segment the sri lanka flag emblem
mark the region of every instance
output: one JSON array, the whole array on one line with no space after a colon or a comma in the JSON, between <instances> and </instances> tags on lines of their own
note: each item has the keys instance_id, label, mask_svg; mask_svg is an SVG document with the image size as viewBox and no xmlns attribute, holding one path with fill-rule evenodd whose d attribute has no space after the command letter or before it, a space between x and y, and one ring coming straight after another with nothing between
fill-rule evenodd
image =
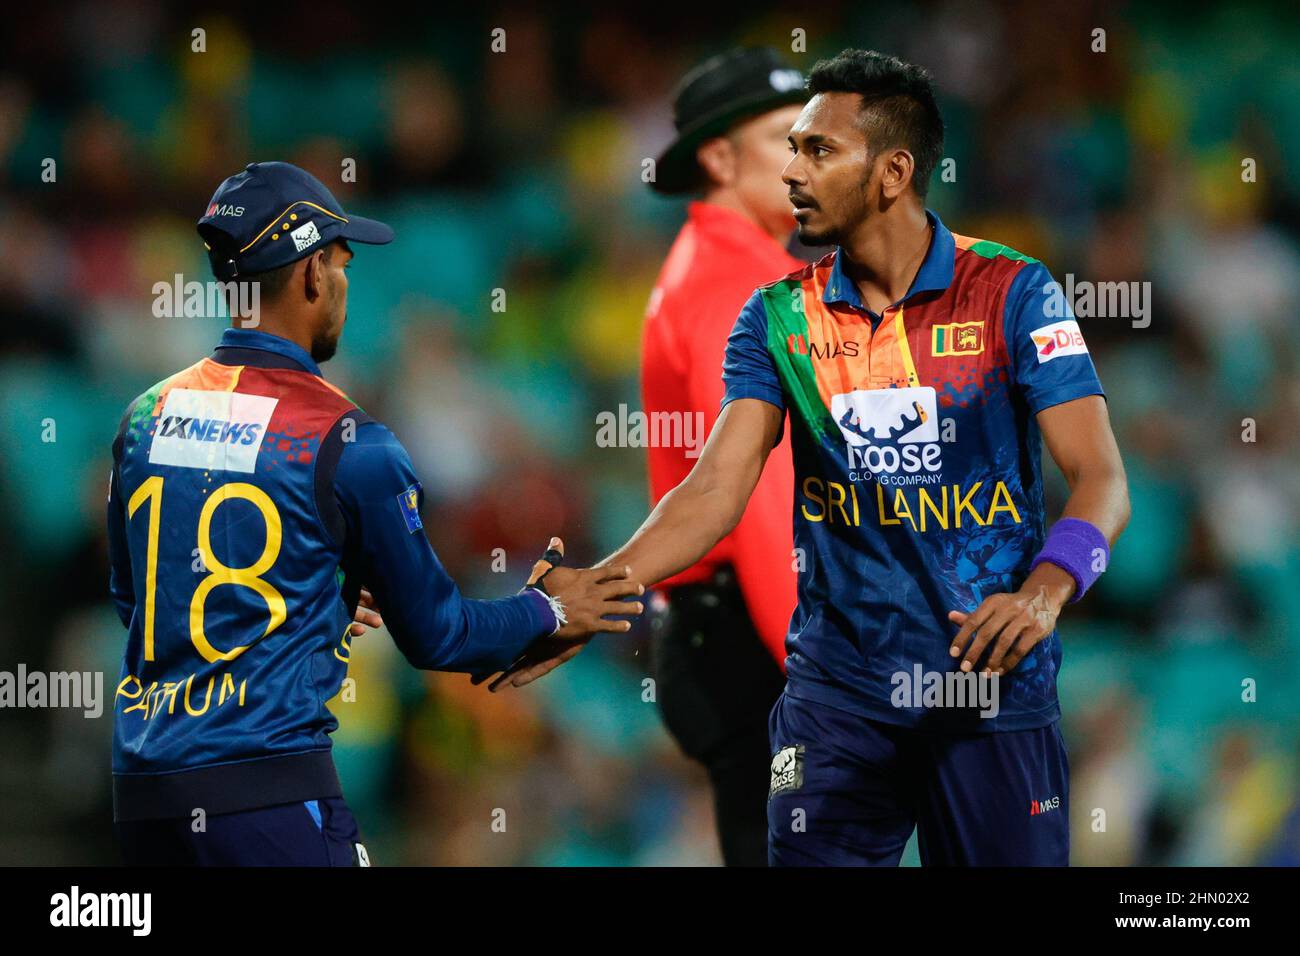
<instances>
[{"instance_id":1,"label":"sri lanka flag emblem","mask_svg":"<svg viewBox=\"0 0 1300 956\"><path fill-rule=\"evenodd\" d=\"M421 487L417 481L407 489L397 496L399 505L409 533L413 533L423 528L419 512L419 494Z\"/></svg>"},{"instance_id":2,"label":"sri lanka flag emblem","mask_svg":"<svg viewBox=\"0 0 1300 956\"><path fill-rule=\"evenodd\" d=\"M984 350L983 333L984 321L968 323L952 323L933 326L933 340L932 355L936 357L979 354Z\"/></svg>"}]
</instances>

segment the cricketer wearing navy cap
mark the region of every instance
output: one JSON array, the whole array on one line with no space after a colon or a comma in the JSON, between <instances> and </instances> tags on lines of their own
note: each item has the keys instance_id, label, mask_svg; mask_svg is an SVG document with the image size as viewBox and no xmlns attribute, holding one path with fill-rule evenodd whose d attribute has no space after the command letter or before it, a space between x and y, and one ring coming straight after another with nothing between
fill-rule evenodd
<instances>
[{"instance_id":1,"label":"cricketer wearing navy cap","mask_svg":"<svg viewBox=\"0 0 1300 956\"><path fill-rule=\"evenodd\" d=\"M293 164L275 161L248 164L244 170L224 180L214 193L203 217L198 220L198 231L205 241L214 273L222 282L244 275L264 272L284 266L337 239L382 245L393 241L393 229L382 222L348 214L321 181Z\"/></svg>"},{"instance_id":2,"label":"cricketer wearing navy cap","mask_svg":"<svg viewBox=\"0 0 1300 956\"><path fill-rule=\"evenodd\" d=\"M211 355L149 388L127 407L115 441L107 512L112 598L129 633L114 701L113 789L115 822L128 863L354 865L368 862L332 762L330 736L338 723L328 707L348 672L352 637L381 622L409 661L418 668L476 673L505 669L542 636L583 638L595 631L625 632L631 624L604 616L641 613L641 604L614 599L642 591L626 574L558 568L564 545L555 537L520 594L494 601L463 598L421 528L422 489L407 453L393 433L323 378L319 365L334 353L346 318L350 241L387 243L393 231L381 223L347 215L319 180L286 163L259 163L224 181L197 227L209 244L217 277L259 284L257 328L228 327ZM192 826L200 810L206 826Z\"/></svg>"}]
</instances>

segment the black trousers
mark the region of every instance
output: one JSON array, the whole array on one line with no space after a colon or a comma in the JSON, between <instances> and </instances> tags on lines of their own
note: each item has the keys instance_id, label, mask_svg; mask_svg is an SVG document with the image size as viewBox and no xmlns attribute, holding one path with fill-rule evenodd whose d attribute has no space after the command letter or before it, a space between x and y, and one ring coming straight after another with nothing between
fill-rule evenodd
<instances>
[{"instance_id":1,"label":"black trousers","mask_svg":"<svg viewBox=\"0 0 1300 956\"><path fill-rule=\"evenodd\" d=\"M657 697L666 727L687 755L705 765L713 790L716 822L724 861L729 866L767 866L767 801L772 753L768 741L768 717L785 684L784 676L757 634L730 569L719 572L710 583L672 588L667 609L653 614L651 622L652 665Z\"/></svg>"},{"instance_id":2,"label":"black trousers","mask_svg":"<svg viewBox=\"0 0 1300 956\"><path fill-rule=\"evenodd\" d=\"M128 821L115 824L125 864L135 866L370 866L368 853L359 841L357 824L344 800L340 796L252 809L207 817L198 830L192 818Z\"/></svg>"}]
</instances>

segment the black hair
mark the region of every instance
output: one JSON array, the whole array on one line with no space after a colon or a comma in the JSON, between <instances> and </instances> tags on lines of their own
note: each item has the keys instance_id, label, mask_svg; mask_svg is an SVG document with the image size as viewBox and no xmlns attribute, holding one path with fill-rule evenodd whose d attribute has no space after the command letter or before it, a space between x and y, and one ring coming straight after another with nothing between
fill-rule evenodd
<instances>
[{"instance_id":1,"label":"black hair","mask_svg":"<svg viewBox=\"0 0 1300 956\"><path fill-rule=\"evenodd\" d=\"M875 51L847 49L836 56L816 63L809 74L807 84L809 93L856 93L862 96L863 128L873 155L885 149L903 147L912 154L915 166L912 185L917 195L923 199L928 191L930 177L942 156L944 129L929 73L921 67Z\"/></svg>"},{"instance_id":2,"label":"black hair","mask_svg":"<svg viewBox=\"0 0 1300 956\"><path fill-rule=\"evenodd\" d=\"M275 301L289 284L300 258L286 265L272 269L239 277L257 281L259 285L259 295L263 301ZM325 261L330 262L333 258L335 248L341 244L341 239L326 244L323 248Z\"/></svg>"}]
</instances>

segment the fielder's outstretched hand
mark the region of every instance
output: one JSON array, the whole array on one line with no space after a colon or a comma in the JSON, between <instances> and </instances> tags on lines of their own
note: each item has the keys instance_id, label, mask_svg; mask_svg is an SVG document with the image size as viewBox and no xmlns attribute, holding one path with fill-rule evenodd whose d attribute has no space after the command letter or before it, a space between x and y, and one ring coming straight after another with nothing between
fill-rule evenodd
<instances>
[{"instance_id":1,"label":"fielder's outstretched hand","mask_svg":"<svg viewBox=\"0 0 1300 956\"><path fill-rule=\"evenodd\" d=\"M555 634L537 640L505 671L490 684L489 689L494 692L505 686L521 687L546 674L574 656L598 633L625 633L632 627L628 620L608 620L612 616L638 616L645 608L640 601L631 602L620 600L625 597L638 597L644 593L644 586L632 579L629 567L584 569L569 569L558 565L563 557L563 542L558 538L552 538L545 554L534 566L527 585L538 586L559 602L566 621ZM472 680L476 685L487 679L490 675L477 675Z\"/></svg>"}]
</instances>

